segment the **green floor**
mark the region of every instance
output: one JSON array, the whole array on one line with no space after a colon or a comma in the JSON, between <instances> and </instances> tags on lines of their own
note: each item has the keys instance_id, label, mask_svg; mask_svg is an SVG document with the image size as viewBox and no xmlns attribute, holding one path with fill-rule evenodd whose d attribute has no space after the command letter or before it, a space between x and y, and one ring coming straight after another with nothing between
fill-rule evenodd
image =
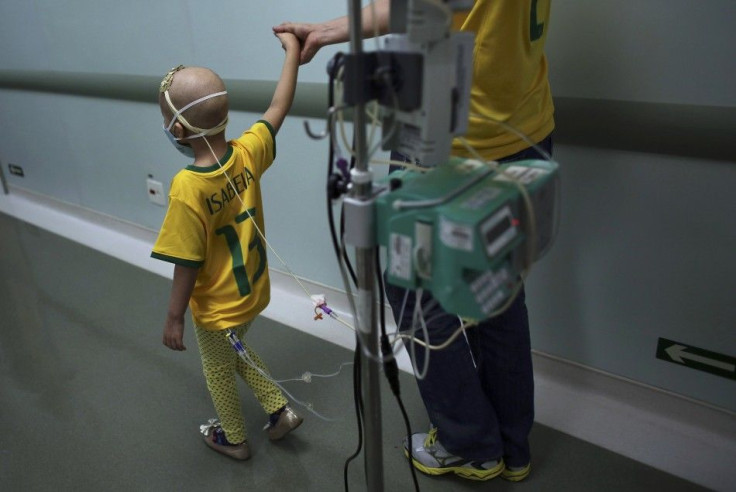
<instances>
[{"instance_id":1,"label":"green floor","mask_svg":"<svg viewBox=\"0 0 736 492\"><path fill-rule=\"evenodd\" d=\"M345 366L338 376L328 379L313 378L313 383L285 382L287 390L331 420L326 422L299 408L306 416L304 425L282 442L270 443L261 429L267 418L245 386L241 393L253 458L240 463L213 452L200 440L199 425L214 415L204 381L190 324L185 335L186 352L175 353L161 345L161 330L167 304L170 281L0 214L0 491L92 490L113 491L264 490L344 491L343 466L358 444L354 410L351 366ZM498 479L481 484L452 477L418 477L421 490L669 491L702 490L697 486L546 427L536 424L531 435L533 473L524 483L512 484ZM316 374L332 373L354 357L350 351L265 319L258 319L249 335L249 343L258 351L278 380L296 378L306 371ZM398 406L384 383L382 405L385 491L413 490L411 476L399 445L405 432ZM415 430L423 430L428 423L412 377L402 373L402 395ZM367 490L363 454L349 468L349 490Z\"/></svg>"}]
</instances>

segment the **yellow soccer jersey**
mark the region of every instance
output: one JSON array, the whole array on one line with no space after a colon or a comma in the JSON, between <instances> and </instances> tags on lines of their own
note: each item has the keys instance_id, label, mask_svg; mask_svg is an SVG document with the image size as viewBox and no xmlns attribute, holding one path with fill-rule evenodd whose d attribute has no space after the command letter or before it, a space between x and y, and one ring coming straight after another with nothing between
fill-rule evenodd
<instances>
[{"instance_id":1,"label":"yellow soccer jersey","mask_svg":"<svg viewBox=\"0 0 736 492\"><path fill-rule=\"evenodd\" d=\"M222 330L242 324L251 320L266 307L270 299L270 289L265 246L250 217L254 218L258 228L265 234L261 192L259 184L260 179L275 157L274 130L266 121L259 121L238 138L229 142L229 148L218 164L205 168L189 166L176 174L172 181L169 197L169 206L151 257L181 265L200 268L189 304L196 325L209 330Z\"/></svg>"},{"instance_id":2,"label":"yellow soccer jersey","mask_svg":"<svg viewBox=\"0 0 736 492\"><path fill-rule=\"evenodd\" d=\"M515 134L490 121L471 115L475 114L485 115L504 122L528 136L534 142L539 142L554 130L553 105L547 74L548 68L544 48L549 24L550 0L477 0L469 13L454 16L454 28L475 33L473 80L471 89L470 120L466 139L486 159L498 159L515 153L529 146ZM453 143L453 155L470 156L464 146L456 139Z\"/></svg>"}]
</instances>

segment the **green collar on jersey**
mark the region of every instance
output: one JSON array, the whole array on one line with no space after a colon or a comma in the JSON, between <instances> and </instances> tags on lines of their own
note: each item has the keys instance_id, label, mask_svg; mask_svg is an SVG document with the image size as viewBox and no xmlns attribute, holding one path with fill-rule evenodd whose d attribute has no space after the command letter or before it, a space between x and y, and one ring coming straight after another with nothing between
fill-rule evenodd
<instances>
[{"instance_id":1,"label":"green collar on jersey","mask_svg":"<svg viewBox=\"0 0 736 492\"><path fill-rule=\"evenodd\" d=\"M228 149L224 156L219 160L219 162L206 167L201 167L192 165L188 165L186 168L187 170L199 173L208 173L213 172L218 170L225 165L232 155L233 151L232 145L228 144Z\"/></svg>"}]
</instances>

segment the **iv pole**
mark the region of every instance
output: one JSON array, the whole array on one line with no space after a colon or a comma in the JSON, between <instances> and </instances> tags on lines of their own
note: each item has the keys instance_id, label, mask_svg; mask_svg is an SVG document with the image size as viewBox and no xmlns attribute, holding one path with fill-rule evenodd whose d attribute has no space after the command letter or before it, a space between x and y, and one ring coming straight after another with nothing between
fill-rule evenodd
<instances>
[{"instance_id":1,"label":"iv pole","mask_svg":"<svg viewBox=\"0 0 736 492\"><path fill-rule=\"evenodd\" d=\"M356 270L358 291L356 312L357 342L357 349L363 351L361 366L364 409L365 453L364 458L367 489L371 491L383 491L382 423L381 418L380 378L378 332L376 318L375 266L374 262L376 245L366 247L356 247ZM371 199L373 177L368 167L365 122L365 105L359 102L354 109L354 131L356 164L351 176L353 185L352 197L360 201L366 201ZM351 53L359 56L362 52L362 33L361 4L360 0L348 0L349 32ZM372 220L366 227L372 227ZM373 355L367 358L366 353Z\"/></svg>"}]
</instances>

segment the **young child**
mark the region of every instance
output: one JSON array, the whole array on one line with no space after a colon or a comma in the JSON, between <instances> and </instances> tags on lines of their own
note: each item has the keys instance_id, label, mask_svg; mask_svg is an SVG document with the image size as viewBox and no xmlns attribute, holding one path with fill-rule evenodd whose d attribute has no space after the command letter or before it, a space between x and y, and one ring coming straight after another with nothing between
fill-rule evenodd
<instances>
[{"instance_id":1,"label":"young child","mask_svg":"<svg viewBox=\"0 0 736 492\"><path fill-rule=\"evenodd\" d=\"M206 444L214 450L239 460L251 457L236 384L236 372L244 379L270 417L266 429L271 440L280 439L301 424L303 419L292 410L279 388L265 376L267 369L257 354L243 343L246 355L259 369L241 359L228 338L232 332L242 341L251 322L270 302L270 289L266 252L261 237L264 223L259 179L275 158L275 136L292 104L296 84L299 60L299 42L293 34L277 34L286 53L283 68L270 105L260 120L235 140L226 141L224 132L228 119L228 99L224 84L218 75L206 68L180 66L171 70L161 82L159 98L166 134L177 149L194 161L176 174L171 185L168 210L151 256L174 264L174 277L162 342L172 350L183 350L184 315L188 304L191 310L205 377L219 420L213 419L202 430Z\"/></svg>"}]
</instances>

